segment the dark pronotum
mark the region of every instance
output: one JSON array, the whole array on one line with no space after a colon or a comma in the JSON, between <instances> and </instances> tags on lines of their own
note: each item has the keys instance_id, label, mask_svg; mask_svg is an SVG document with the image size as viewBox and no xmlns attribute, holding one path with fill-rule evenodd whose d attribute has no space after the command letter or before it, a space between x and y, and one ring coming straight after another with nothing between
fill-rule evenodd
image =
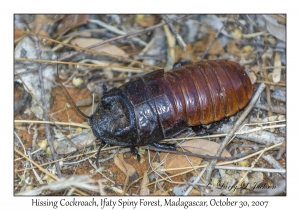
<instances>
[{"instance_id":1,"label":"dark pronotum","mask_svg":"<svg viewBox=\"0 0 300 210\"><path fill-rule=\"evenodd\" d=\"M102 143L97 154L97 160L101 149L106 143L131 147L132 151L136 154L135 146L147 145L150 144L160 148L171 149L175 149L174 145L159 144L158 142L163 139L172 137L190 127L197 131L202 125L212 123L234 114L246 106L253 94L253 86L243 67L233 61L220 60L191 63L175 68L170 71L166 72L162 70L155 71L133 79L133 80L119 87L104 91L104 95L92 116L86 116L76 107L79 112L90 121L90 125L96 137L101 139Z\"/></svg>"}]
</instances>

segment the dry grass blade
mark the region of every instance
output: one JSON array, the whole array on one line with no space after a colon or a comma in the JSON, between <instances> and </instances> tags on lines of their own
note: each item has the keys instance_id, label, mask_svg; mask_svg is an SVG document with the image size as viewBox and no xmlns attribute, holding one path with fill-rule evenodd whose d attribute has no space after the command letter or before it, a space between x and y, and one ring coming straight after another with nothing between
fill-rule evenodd
<instances>
[{"instance_id":1,"label":"dry grass blade","mask_svg":"<svg viewBox=\"0 0 300 210\"><path fill-rule=\"evenodd\" d=\"M14 150L20 155L24 157L25 159L29 161L34 165L40 170L49 176L56 180L59 180L59 178L53 174L49 172L43 168L38 164L36 162L29 158L17 149L15 148ZM75 190L75 191L82 195L89 195L84 192L80 190L76 189Z\"/></svg>"},{"instance_id":2,"label":"dry grass blade","mask_svg":"<svg viewBox=\"0 0 300 210\"><path fill-rule=\"evenodd\" d=\"M69 178L63 178L47 185L42 187L31 189L33 190L18 193L17 195L26 195L28 196L39 195L41 194L43 190L47 190L58 191L70 188L71 187L81 188L81 189L93 191L99 191L99 187L95 186L94 184L99 182L97 180L93 180L88 176L73 176Z\"/></svg>"}]
</instances>

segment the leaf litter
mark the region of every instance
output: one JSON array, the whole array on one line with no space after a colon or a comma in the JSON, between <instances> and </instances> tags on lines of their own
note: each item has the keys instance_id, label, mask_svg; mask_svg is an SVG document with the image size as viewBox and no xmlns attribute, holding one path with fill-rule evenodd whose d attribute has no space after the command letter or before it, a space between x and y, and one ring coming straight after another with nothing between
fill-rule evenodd
<instances>
[{"instance_id":1,"label":"leaf litter","mask_svg":"<svg viewBox=\"0 0 300 210\"><path fill-rule=\"evenodd\" d=\"M26 15L15 15L15 85L22 84L17 75L21 77L29 89L15 88L15 109L15 131L20 137L25 149L31 148L31 159L50 173L57 173L59 169L64 178L47 184L47 177L43 180L45 187L37 187L40 181L31 168L25 170L26 165L19 153L14 154L14 172L15 184L14 193L20 195L25 193L33 195L63 195L62 189L67 190L69 194L94 195L104 190L106 195L177 195L181 194L200 195L234 195L238 193L242 195L258 194L271 195L285 195L285 178L281 173L267 172L250 172L228 169L214 169L209 187L211 194L207 194L203 186L206 174L201 175L196 191L187 191L196 178L211 160L187 155L189 153L205 155L215 155L225 134L229 132L237 116L232 116L230 121L215 133L202 139L188 140L192 132L187 131L169 141L177 140L180 151L187 151L186 155L158 152L146 149L142 156L143 162L138 162L128 150L116 150L116 146L108 146L101 151L101 169L95 170L95 155L100 141L94 138L90 129L76 129L75 123L87 125L84 119L75 111L57 83L58 77L62 79L73 99L81 104L81 111L94 109L103 93L102 84L110 88L117 87L135 77L160 68L167 70L172 66L171 62L184 61L198 62L202 59L223 59L232 60L245 66L255 87L264 82L269 89L262 94L258 103L244 123L251 122L248 126L241 128L246 133L235 135L221 155L230 157L253 150L257 152L262 148L268 148L286 141L285 113L279 114L275 111L286 106L285 16L279 15L190 15L180 19L181 15L168 15L169 19L179 18L172 22L186 45L185 52L178 44L170 45L164 29L159 26L162 17L158 15ZM264 151L264 155L268 155L268 159L260 158L256 161L257 155L234 161L218 161L217 165L240 167L253 167L269 169L281 166L285 169L286 155L278 146L273 149ZM42 108L28 97L29 90L37 101L41 101L40 80L36 73L40 65L43 72L44 94L47 105L46 109L51 117L50 121L68 123L64 125L50 125L51 132L55 133L55 149L57 156L46 153L47 143L44 125L37 122L44 120ZM250 183L257 182L271 186L280 185L276 191L257 191L246 188L232 192L218 187L221 182L236 184L241 180ZM41 59L46 60L57 61L58 64L32 62L28 59L38 59L37 52L41 52ZM88 51L78 50L77 46L84 48L111 39L115 39ZM133 37L125 35L135 31L142 31ZM42 170L38 167L34 172L41 177ZM30 104L23 108L18 101ZM64 59L74 63L60 64ZM33 36L38 37L38 45L34 42ZM51 39L59 41L64 40L60 43L53 43ZM96 184L95 180L101 180L101 185ZM73 143L82 149L77 151ZM154 27L153 30L145 31L149 27ZM68 183L60 186L60 181ZM58 67L59 77L55 75ZM74 180L80 183L74 186ZM70 186L76 187L75 191ZM278 160L274 162L276 155ZM90 66L84 64L95 64Z\"/></svg>"}]
</instances>

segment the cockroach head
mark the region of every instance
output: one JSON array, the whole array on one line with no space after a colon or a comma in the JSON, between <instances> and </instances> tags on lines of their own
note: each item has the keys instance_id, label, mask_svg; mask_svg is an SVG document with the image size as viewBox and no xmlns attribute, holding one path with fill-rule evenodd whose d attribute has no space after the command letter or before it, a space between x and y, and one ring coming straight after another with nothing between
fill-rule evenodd
<instances>
[{"instance_id":1,"label":"cockroach head","mask_svg":"<svg viewBox=\"0 0 300 210\"><path fill-rule=\"evenodd\" d=\"M133 108L131 104L119 94L111 94L107 93L109 94L104 95L94 113L90 118L90 125L92 129L94 134L99 138L108 143L119 145L131 145L132 137L137 133L134 131L135 125L135 119L133 113Z\"/></svg>"}]
</instances>

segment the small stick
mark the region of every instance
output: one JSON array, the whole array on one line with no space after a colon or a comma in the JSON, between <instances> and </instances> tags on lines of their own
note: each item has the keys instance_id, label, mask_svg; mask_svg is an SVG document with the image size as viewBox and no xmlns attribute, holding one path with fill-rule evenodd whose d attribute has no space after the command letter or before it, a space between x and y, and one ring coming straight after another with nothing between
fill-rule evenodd
<instances>
[{"instance_id":1,"label":"small stick","mask_svg":"<svg viewBox=\"0 0 300 210\"><path fill-rule=\"evenodd\" d=\"M171 31L175 36L175 37L179 44L183 49L185 52L186 50L186 45L182 38L178 33L173 24L173 21L169 19L170 18L166 15L161 15L162 18L167 24L171 30Z\"/></svg>"},{"instance_id":2,"label":"small stick","mask_svg":"<svg viewBox=\"0 0 300 210\"><path fill-rule=\"evenodd\" d=\"M261 157L265 151L265 150L266 149L262 150L260 154L252 163L250 168L243 176L239 181L237 185L235 186L240 186L243 181L248 174L250 172L251 172L257 162ZM234 188L230 191L233 192L234 192L235 188Z\"/></svg>"},{"instance_id":3,"label":"small stick","mask_svg":"<svg viewBox=\"0 0 300 210\"><path fill-rule=\"evenodd\" d=\"M239 127L240 125L245 119L248 115L251 110L258 99L260 95L265 88L265 84L261 84L254 95L249 103L245 109L243 113L237 121L234 126L230 133L227 135L221 144L216 154L216 156L220 156L225 148L225 147L231 139L236 131ZM206 181L206 183L209 183L211 178L211 175L213 171L217 161L217 159L213 159L215 160L212 160L207 168Z\"/></svg>"},{"instance_id":4,"label":"small stick","mask_svg":"<svg viewBox=\"0 0 300 210\"><path fill-rule=\"evenodd\" d=\"M59 179L58 177L51 173L47 170L42 167L37 163L30 158L25 155L17 149L15 148L14 147L14 151L25 158L27 160L37 167L38 169L52 178L56 180L60 180ZM82 195L83 195L87 196L88 194L78 189L75 189L75 191Z\"/></svg>"},{"instance_id":5,"label":"small stick","mask_svg":"<svg viewBox=\"0 0 300 210\"><path fill-rule=\"evenodd\" d=\"M153 30L166 24L167 23L161 23L147 28L136 31L123 35L106 40L102 42L97 43L87 47L87 49L89 49L100 46L107 43L120 39L121 39L138 34L147 32ZM63 57L58 60L65 60L71 58L79 53L79 51L75 51L77 52L74 52L69 55ZM182 19L188 16L189 15L184 15L180 17L173 20L176 21Z\"/></svg>"},{"instance_id":6,"label":"small stick","mask_svg":"<svg viewBox=\"0 0 300 210\"><path fill-rule=\"evenodd\" d=\"M147 28L146 29L142 29L137 31L116 37L91 45L85 48L86 49L91 49L105 44L113 41L131 36L138 34L147 32L153 30L162 26L166 24L167 23L161 23ZM81 50L77 51L75 51L72 53L63 57L59 58L58 61L63 61L71 58L83 51ZM28 73L37 71L39 69L30 69L30 70L20 73L20 75L22 74L26 74ZM176 21L184 18L190 15L184 15L182 16L173 20ZM154 68L156 69L160 69L157 67L151 66L152 65L142 64L145 65L150 66ZM140 62L132 60L131 62L134 62L139 64ZM69 46L65 43L64 43L58 42L64 45ZM43 66L44 69L46 67L50 64L46 64L48 65ZM52 41L56 41L57 42L56 40L52 40ZM111 55L106 55L109 56ZM125 59L128 60L130 59Z\"/></svg>"},{"instance_id":7,"label":"small stick","mask_svg":"<svg viewBox=\"0 0 300 210\"><path fill-rule=\"evenodd\" d=\"M264 110L273 112L278 114L282 114L285 115L286 113L286 108L281 106L269 105L264 104L260 103L256 103L255 106L257 108Z\"/></svg>"},{"instance_id":8,"label":"small stick","mask_svg":"<svg viewBox=\"0 0 300 210\"><path fill-rule=\"evenodd\" d=\"M203 164L205 165L196 166L192 167L192 168L192 169L176 174L169 176L165 177L154 182L152 182L146 185L149 186L155 184L157 182L164 181L164 180L178 176L189 173L190 172L195 170L196 169L203 168L208 166L208 164ZM254 156L261 154L262 151L257 151L259 152L255 152L255 153L237 160L226 162L220 162L215 165L226 165L247 159ZM271 149L275 148L281 145L283 143L278 143L280 144L273 145L267 148L265 148L265 151L267 151ZM130 186L138 182L142 177L139 178L131 183L128 188L128 190ZM191 168L191 167L184 167L182 168L179 169L184 169ZM153 172L153 170L152 170L147 173L149 174ZM167 169L161 169L163 171ZM175 168L174 170L176 170Z\"/></svg>"},{"instance_id":9,"label":"small stick","mask_svg":"<svg viewBox=\"0 0 300 210\"><path fill-rule=\"evenodd\" d=\"M279 169L284 169L284 168L272 155L268 154L269 155L264 155L261 157L271 165L274 167L272 168ZM284 177L286 176L284 175L283 175Z\"/></svg>"},{"instance_id":10,"label":"small stick","mask_svg":"<svg viewBox=\"0 0 300 210\"><path fill-rule=\"evenodd\" d=\"M279 160L282 156L286 150L286 141L285 139L280 147L279 151L276 157L276 160Z\"/></svg>"},{"instance_id":11,"label":"small stick","mask_svg":"<svg viewBox=\"0 0 300 210\"><path fill-rule=\"evenodd\" d=\"M50 131L50 127L49 124L45 124L45 134L51 151L52 157L55 161L56 160L59 158L54 148L53 143L52 141L53 137ZM41 88L40 94L41 93L42 106L45 107L45 108L46 113L48 109L47 106L45 96L45 94L43 78L42 66L40 62L38 65L39 80ZM41 52L39 47L38 38L35 36L31 37L34 39L37 57L37 59L41 59ZM62 173L60 167L59 162L56 162L55 165L57 173L59 178L63 178ZM47 114L45 113L44 112L44 117L47 122L49 119Z\"/></svg>"},{"instance_id":12,"label":"small stick","mask_svg":"<svg viewBox=\"0 0 300 210\"><path fill-rule=\"evenodd\" d=\"M207 168L203 168L199 174L193 182L192 184L194 184L194 185L198 183L199 181L200 183L200 180L204 173L206 169ZM189 186L189 188L185 191L183 195L185 196L189 195L190 191L195 187L193 186Z\"/></svg>"},{"instance_id":13,"label":"small stick","mask_svg":"<svg viewBox=\"0 0 300 210\"><path fill-rule=\"evenodd\" d=\"M51 121L43 121L27 120L14 120L15 123L31 123L46 124L52 124L56 125L54 124L60 125L73 126L85 128L90 128L90 126L88 125L78 123L62 122L55 122L55 123Z\"/></svg>"},{"instance_id":14,"label":"small stick","mask_svg":"<svg viewBox=\"0 0 300 210\"><path fill-rule=\"evenodd\" d=\"M15 72L17 76L18 76L22 83L24 85L28 92L36 102L39 105L43 111L48 117L48 119L52 120L51 119L51 118L48 114L48 113L43 107L40 103L41 102L37 101L33 95L33 94L29 88L21 77L18 73L19 72ZM66 136L68 141L79 151L80 149L77 145L73 143L71 139L70 139ZM51 123L53 123L61 132L62 133L64 132L61 129L55 121L51 121ZM42 122L44 122L43 120Z\"/></svg>"},{"instance_id":15,"label":"small stick","mask_svg":"<svg viewBox=\"0 0 300 210\"><path fill-rule=\"evenodd\" d=\"M115 27L105 23L99 20L97 20L89 19L88 21L92 23L93 23L97 24L110 31L119 35L126 35L126 32L123 31ZM138 43L139 44L146 47L147 43L138 38L132 37L130 37L131 40Z\"/></svg>"},{"instance_id":16,"label":"small stick","mask_svg":"<svg viewBox=\"0 0 300 210\"><path fill-rule=\"evenodd\" d=\"M281 83L283 82L276 83L268 81L257 80L256 83L262 83L270 85L279 86L286 86L286 83Z\"/></svg>"}]
</instances>

